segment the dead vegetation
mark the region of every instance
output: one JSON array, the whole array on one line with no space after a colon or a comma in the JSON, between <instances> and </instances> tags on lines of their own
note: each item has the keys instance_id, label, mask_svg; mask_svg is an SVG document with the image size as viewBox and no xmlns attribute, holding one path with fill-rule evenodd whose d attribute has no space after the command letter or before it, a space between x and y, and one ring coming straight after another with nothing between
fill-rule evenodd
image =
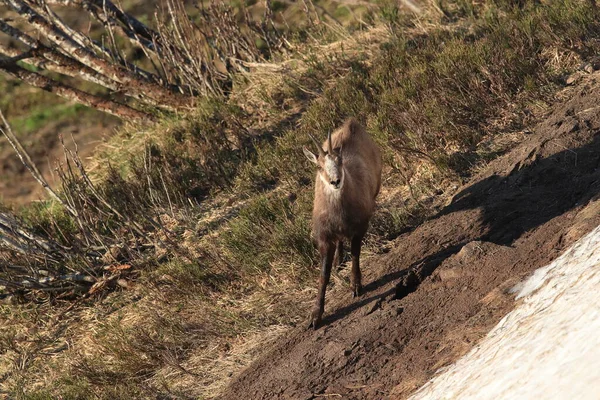
<instances>
[{"instance_id":1,"label":"dead vegetation","mask_svg":"<svg viewBox=\"0 0 600 400\"><path fill-rule=\"evenodd\" d=\"M2 3L8 18L0 18L0 30L18 45L0 47L2 58L0 65L2 71L31 85L108 113L127 119L153 119L152 109L174 110L193 106L196 96L223 95L230 91L233 74L244 69L244 64L263 61L284 44L273 23L268 1L262 21L251 20L248 14L239 14L236 21L234 11L226 2L211 3L196 10L193 21L184 2L180 0L165 0L154 15L154 28L140 21L110 1L49 1L7 0ZM80 14L88 16L89 25L99 25L100 38L93 37L83 29L72 26L59 14L58 9L71 8ZM101 88L84 90L60 76L83 81ZM261 50L256 44L259 39L266 46ZM54 72L59 75L43 74L37 70ZM20 17L19 22L13 20L11 13ZM28 68L20 62L24 62L36 68ZM27 32L35 31L33 36Z\"/></svg>"},{"instance_id":2,"label":"dead vegetation","mask_svg":"<svg viewBox=\"0 0 600 400\"><path fill-rule=\"evenodd\" d=\"M431 200L513 144L505 136L515 136L540 115L567 74L599 50L597 14L586 1L527 3L521 8L499 3L441 2L417 17L386 1L360 13L360 31L354 32L333 21L339 7L328 4L317 21L318 4L305 3L313 24L279 37L269 28L271 44L284 42L288 53L268 58L239 37L250 33L223 29L223 36L242 44L226 70L216 56L229 42L213 42L209 59L217 62L207 85L184 70L171 70L161 83L189 88L197 81L196 89L175 91L179 97L195 90L210 96L196 96L190 111L162 115L151 127L129 122L97 154L93 163L84 166L75 151L66 149L60 169L61 187L55 189L58 199L33 204L22 210L5 210L13 227L0 231L27 246L51 240L58 250L36 258L4 243L0 255L0 294L14 304L1 305L0 350L0 393L23 398L130 398L134 397L209 398L217 396L230 377L251 360L265 343L304 319L314 294L315 252L309 238L312 172L297 149L309 143L307 134L322 137L350 114L359 117L384 150L385 169L382 200L367 239L366 255L381 252L385 241L422 220L433 209ZM114 34L124 34L134 27L112 14L108 25ZM335 286L348 285L346 269L333 275ZM214 3L203 18L214 18L221 5ZM63 279L69 274L90 277L85 281ZM167 25L156 25L157 34L167 35ZM169 39L174 46L183 46L182 36ZM133 92L129 92L132 104L139 104ZM164 55L174 62L180 55ZM270 9L286 6L273 2ZM77 8L89 2L73 2Z\"/></svg>"}]
</instances>

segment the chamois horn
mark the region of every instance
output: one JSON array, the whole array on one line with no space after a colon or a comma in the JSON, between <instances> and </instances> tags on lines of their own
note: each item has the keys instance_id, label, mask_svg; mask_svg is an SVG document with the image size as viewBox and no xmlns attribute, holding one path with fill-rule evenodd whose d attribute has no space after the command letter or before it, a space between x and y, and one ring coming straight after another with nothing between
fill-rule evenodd
<instances>
[{"instance_id":1,"label":"chamois horn","mask_svg":"<svg viewBox=\"0 0 600 400\"><path fill-rule=\"evenodd\" d=\"M324 157L326 154L322 147L315 138L311 134L307 132L308 135L311 139L317 148L319 153L320 158L321 157Z\"/></svg>"}]
</instances>

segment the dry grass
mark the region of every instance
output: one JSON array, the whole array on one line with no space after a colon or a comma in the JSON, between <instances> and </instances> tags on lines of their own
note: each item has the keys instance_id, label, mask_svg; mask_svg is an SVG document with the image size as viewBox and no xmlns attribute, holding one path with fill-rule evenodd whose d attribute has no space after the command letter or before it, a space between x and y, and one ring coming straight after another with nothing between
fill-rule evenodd
<instances>
[{"instance_id":1,"label":"dry grass","mask_svg":"<svg viewBox=\"0 0 600 400\"><path fill-rule=\"evenodd\" d=\"M162 274L148 282L140 282L123 293L114 293L90 303L79 305L70 311L48 304L22 307L2 306L4 324L0 332L3 339L0 349L3 353L0 371L6 378L0 385L0 392L27 397L55 393L70 398L68 393L92 395L102 398L118 398L145 397L151 392L181 398L211 398L216 396L232 376L258 356L263 347L299 321L303 305L297 301L312 298L312 293L301 293L296 282L274 281L273 277L261 276L256 283L264 288L247 297L235 292L211 293L201 297L194 287L185 288L170 275Z\"/></svg>"}]
</instances>

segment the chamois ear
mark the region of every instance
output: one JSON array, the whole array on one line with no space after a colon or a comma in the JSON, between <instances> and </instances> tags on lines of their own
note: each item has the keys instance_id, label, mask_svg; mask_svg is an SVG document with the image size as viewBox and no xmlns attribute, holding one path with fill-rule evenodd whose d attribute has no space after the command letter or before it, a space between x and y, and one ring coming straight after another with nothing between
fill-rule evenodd
<instances>
[{"instance_id":1,"label":"chamois ear","mask_svg":"<svg viewBox=\"0 0 600 400\"><path fill-rule=\"evenodd\" d=\"M304 146L303 147L303 151L308 160L317 165L318 165L318 159L316 155L309 150Z\"/></svg>"},{"instance_id":2,"label":"chamois ear","mask_svg":"<svg viewBox=\"0 0 600 400\"><path fill-rule=\"evenodd\" d=\"M354 118L353 117L346 120L345 126L351 135L353 135L357 134L363 129L361 124Z\"/></svg>"}]
</instances>

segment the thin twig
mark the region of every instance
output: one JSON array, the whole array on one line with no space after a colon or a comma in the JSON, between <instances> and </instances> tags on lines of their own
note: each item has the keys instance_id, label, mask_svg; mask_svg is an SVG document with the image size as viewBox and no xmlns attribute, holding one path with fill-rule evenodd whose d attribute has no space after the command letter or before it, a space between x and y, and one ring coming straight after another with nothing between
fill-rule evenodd
<instances>
[{"instance_id":1,"label":"thin twig","mask_svg":"<svg viewBox=\"0 0 600 400\"><path fill-rule=\"evenodd\" d=\"M61 204L71 214L76 217L77 215L76 210L66 204L50 186L42 175L33 161L14 134L2 111L0 109L0 118L4 126L4 128L0 125L0 130L5 136L21 161L40 185L49 193L51 197Z\"/></svg>"}]
</instances>

